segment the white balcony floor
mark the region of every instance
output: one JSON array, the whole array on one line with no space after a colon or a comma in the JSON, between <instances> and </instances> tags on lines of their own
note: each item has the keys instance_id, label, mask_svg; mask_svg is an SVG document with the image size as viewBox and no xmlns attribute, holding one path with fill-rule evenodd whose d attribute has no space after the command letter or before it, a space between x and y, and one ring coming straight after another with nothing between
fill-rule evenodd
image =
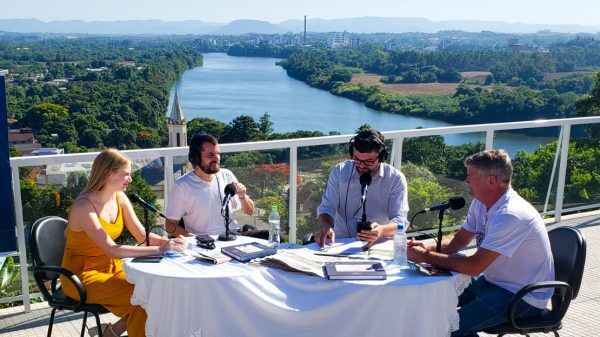
<instances>
[{"instance_id":1,"label":"white balcony floor","mask_svg":"<svg viewBox=\"0 0 600 337\"><path fill-rule=\"evenodd\" d=\"M585 235L587 242L587 259L581 288L577 299L572 302L563 322L563 328L559 332L562 337L583 337L588 336L593 337L600 336L600 310L600 213L570 220L566 219L559 224L550 227L567 225L579 228ZM23 312L23 307L16 307L0 310L0 337L39 337L46 336L48 323L51 309L44 303L36 303L31 306L32 310L28 313ZM52 336L74 337L80 334L82 314L75 314L69 311L57 311L55 323ZM103 323L116 321L117 317L111 314L106 314L100 317ZM88 320L88 326L96 325L92 315ZM531 334L531 336L551 336L551 334ZM480 336L492 336L481 333Z\"/></svg>"}]
</instances>

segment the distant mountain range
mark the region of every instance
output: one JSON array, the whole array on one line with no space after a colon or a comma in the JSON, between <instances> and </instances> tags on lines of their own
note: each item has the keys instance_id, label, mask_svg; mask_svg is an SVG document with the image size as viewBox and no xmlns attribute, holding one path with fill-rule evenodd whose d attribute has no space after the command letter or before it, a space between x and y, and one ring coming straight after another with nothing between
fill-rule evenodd
<instances>
[{"instance_id":1,"label":"distant mountain range","mask_svg":"<svg viewBox=\"0 0 600 337\"><path fill-rule=\"evenodd\" d=\"M178 34L182 35L191 34L238 35L250 33L272 34L290 32L297 33L303 31L303 20L288 20L275 25L267 21L251 20L237 20L227 23L206 22L197 20L179 21L144 20L106 21L93 21L89 22L77 20L44 22L36 19L0 19L0 31L4 31L24 33L58 33L123 35L140 34ZM433 33L444 30L460 30L470 32L490 31L508 33L532 33L543 30L566 33L600 33L600 26L590 26L571 24L558 25L547 24L509 23L508 22L467 20L433 21L423 18L403 18L362 17L342 19L308 19L306 29L310 32L322 32L345 31L355 33L395 33L416 32Z\"/></svg>"}]
</instances>

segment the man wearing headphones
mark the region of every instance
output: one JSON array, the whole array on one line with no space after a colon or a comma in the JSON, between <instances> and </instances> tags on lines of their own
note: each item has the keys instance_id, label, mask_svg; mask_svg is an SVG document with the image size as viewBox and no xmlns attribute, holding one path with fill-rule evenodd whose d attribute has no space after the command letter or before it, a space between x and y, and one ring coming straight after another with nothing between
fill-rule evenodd
<instances>
[{"instance_id":1,"label":"man wearing headphones","mask_svg":"<svg viewBox=\"0 0 600 337\"><path fill-rule=\"evenodd\" d=\"M220 168L220 151L217 139L209 134L195 134L190 142L188 158L194 167L193 171L182 176L175 181L169 197L169 201L165 214L172 221L166 221L166 226L170 235L221 234L225 232L224 220L221 214L222 201L224 197L224 187L230 183L234 183L236 192L230 203L231 212L241 209L246 215L252 215L254 211L254 202L246 193L246 188L243 184L239 183L233 173L229 170ZM234 230L238 225L235 220L230 223L230 229ZM185 229L176 225L183 218L185 225Z\"/></svg>"},{"instance_id":2,"label":"man wearing headphones","mask_svg":"<svg viewBox=\"0 0 600 337\"><path fill-rule=\"evenodd\" d=\"M408 203L406 179L403 174L392 166L384 163L388 156L388 152L384 142L384 137L379 131L371 129L361 131L351 139L349 146L350 159L336 165L330 174L326 190L322 197L322 203L317 207L318 220L321 226L321 231L316 235L315 240L320 246L325 246L328 237L333 244L336 237L355 237L371 244L382 236L392 236L396 230L399 223L407 224ZM371 222L371 229L357 231L357 223L362 214L360 176L365 173L371 176L366 207L367 220Z\"/></svg>"}]
</instances>

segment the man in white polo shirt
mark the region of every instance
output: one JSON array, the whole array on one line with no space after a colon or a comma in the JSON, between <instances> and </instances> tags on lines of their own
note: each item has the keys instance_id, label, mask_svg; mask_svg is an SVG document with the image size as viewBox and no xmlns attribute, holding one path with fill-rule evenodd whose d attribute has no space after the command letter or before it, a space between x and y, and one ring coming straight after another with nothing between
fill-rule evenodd
<instances>
[{"instance_id":1,"label":"man in white polo shirt","mask_svg":"<svg viewBox=\"0 0 600 337\"><path fill-rule=\"evenodd\" d=\"M521 288L530 283L554 280L554 265L547 232L543 221L537 210L513 190L510 185L513 169L511 161L507 153L502 150L488 150L469 156L465 161L467 172L466 182L474 199L470 206L466 220L457 233L452 238L444 238L441 253L435 252L435 244L428 244L418 241L409 241L408 258L414 262L425 262L475 277L470 285L459 298L459 311L460 321L459 330L453 332L451 337L466 336L478 336L477 331L506 322L509 304L514 294ZM545 289L528 294L518 307L517 317L528 317L538 315L546 305L552 294L553 289ZM466 247L475 237L477 249L472 256L464 256L455 254Z\"/></svg>"}]
</instances>

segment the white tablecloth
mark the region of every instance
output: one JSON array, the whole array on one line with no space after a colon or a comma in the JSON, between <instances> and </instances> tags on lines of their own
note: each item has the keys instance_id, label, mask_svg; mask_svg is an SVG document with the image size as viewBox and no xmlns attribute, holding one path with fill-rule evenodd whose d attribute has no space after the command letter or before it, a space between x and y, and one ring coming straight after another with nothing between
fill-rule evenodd
<instances>
[{"instance_id":1,"label":"white tablecloth","mask_svg":"<svg viewBox=\"0 0 600 337\"><path fill-rule=\"evenodd\" d=\"M409 269L401 269L394 265L386 266L389 279L380 281L334 281L306 275L235 262L213 265L198 261L189 255L175 258L166 258L160 263L131 263L131 259L123 259L128 281L136 286L131 303L141 305L147 312L146 333L148 337L275 336L405 336L444 337L458 327L457 296L468 285L468 277L461 275L445 277L427 277ZM238 236L238 240L225 244L239 244L250 239Z\"/></svg>"}]
</instances>

